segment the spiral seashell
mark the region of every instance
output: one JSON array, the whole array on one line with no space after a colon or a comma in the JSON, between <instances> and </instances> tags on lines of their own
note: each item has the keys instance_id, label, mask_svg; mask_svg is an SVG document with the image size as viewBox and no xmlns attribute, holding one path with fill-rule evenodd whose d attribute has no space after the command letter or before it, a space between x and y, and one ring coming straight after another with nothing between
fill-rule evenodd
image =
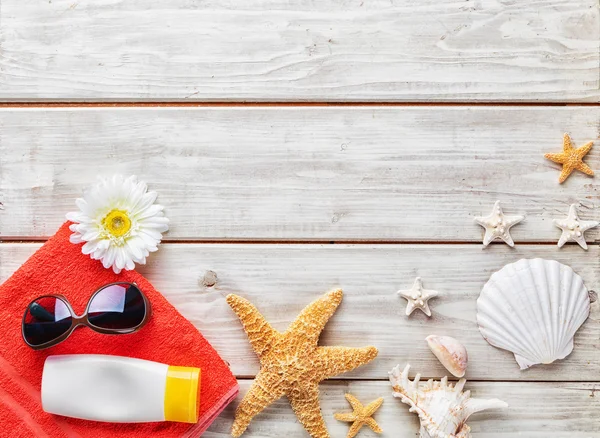
<instances>
[{"instance_id":1,"label":"spiral seashell","mask_svg":"<svg viewBox=\"0 0 600 438\"><path fill-rule=\"evenodd\" d=\"M462 391L467 380L461 379L454 385L445 377L438 381L430 380L419 386L420 374L416 375L412 382L409 378L410 365L407 364L403 371L398 364L389 374L389 379L394 391L393 396L401 399L402 402L410 406L409 411L418 414L420 422L420 438L467 438L471 436L470 427L465 423L471 415L484 410L508 407L507 403L497 399L479 399L470 397L470 391Z\"/></svg>"}]
</instances>

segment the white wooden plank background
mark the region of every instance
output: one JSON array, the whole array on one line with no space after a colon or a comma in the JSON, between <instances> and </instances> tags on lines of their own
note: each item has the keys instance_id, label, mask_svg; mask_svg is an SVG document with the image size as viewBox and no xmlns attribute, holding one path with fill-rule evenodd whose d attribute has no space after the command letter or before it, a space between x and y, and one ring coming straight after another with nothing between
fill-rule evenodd
<instances>
[{"instance_id":1,"label":"white wooden plank background","mask_svg":"<svg viewBox=\"0 0 600 438\"><path fill-rule=\"evenodd\" d=\"M600 229L588 233L589 252L571 244L560 250L554 245L560 233L550 221L566 214L569 204L578 203L583 218L600 220L598 180L576 173L563 185L557 185L559 166L543 159L543 153L560 150L562 134L569 131L577 145L600 137L600 9L596 0L541 0L533 3L490 0L272 0L248 1L72 0L0 0L0 283L42 244L19 241L43 241L57 229L81 192L98 175L137 174L158 192L172 223L166 242L141 270L216 347L241 379L242 397L259 365L224 297L231 291L250 298L280 330L310 301L332 287L344 287L346 299L322 335L322 345L377 345L381 354L374 363L320 386L323 411L332 436L345 436L348 426L333 419L333 412L349 410L342 393L349 390L366 402L383 395L387 400L376 416L388 437L416 437L418 420L392 395L385 376L394 364L409 362L427 377L447 374L427 348L423 338L432 333L452 335L464 342L470 352L469 385L475 396L502 398L511 405L507 411L476 416L469 422L476 438L600 438L597 389L600 385L599 302L593 302L591 316L576 336L574 352L564 361L520 372L511 354L487 345L475 325L476 297L493 271L522 257L546 257L574 266L591 290L600 290ZM488 213L497 198L509 213L527 213L527 220L513 229L517 248L496 245L481 250L482 229L472 223L473 216ZM254 420L246 437L306 437L286 401L282 399ZM409 287L416 275L444 295L431 302L434 317L404 316L405 302L394 291ZM232 106L227 103L242 102L425 102L420 106ZM130 107L6 106L1 102L134 102ZM235 403L219 417L205 437L228 436ZM139 107L140 102L216 102L225 106L183 107ZM600 145L597 141L586 162L598 171ZM468 105L472 102L503 102L506 106ZM376 436L364 429L360 436Z\"/></svg>"},{"instance_id":2,"label":"white wooden plank background","mask_svg":"<svg viewBox=\"0 0 600 438\"><path fill-rule=\"evenodd\" d=\"M597 413L600 408L598 393L599 384L586 383L467 382L466 389L470 389L475 397L500 398L509 404L509 409L475 414L469 422L473 438L504 438L511 437L544 438L552 437L567 438L595 438L599 437L600 422ZM321 405L328 428L332 437L345 437L348 430L348 424L333 419L333 413L352 411L344 398L344 392L350 392L366 403L382 396L385 402L374 417L385 432L380 436L363 427L358 437L365 438L385 437L402 438L414 438L418 436L418 421L416 415L409 413L407 407L391 395L389 382L328 381L321 385ZM246 432L248 436L278 438L282 436L295 437L306 436L286 400L282 399L257 416ZM219 417L203 437L222 438L229 436L236 401ZM250 387L250 381L241 381L241 394Z\"/></svg>"},{"instance_id":3,"label":"white wooden plank background","mask_svg":"<svg viewBox=\"0 0 600 438\"><path fill-rule=\"evenodd\" d=\"M562 185L557 184L561 166L544 159L543 153L562 150L562 134L570 131L576 145L600 138L600 107L455 107L140 108L72 108L0 109L0 197L4 210L0 217L0 235L4 238L39 238L51 235L87 185L95 181L95 175L136 174L158 192L173 225L167 239L228 239L438 241L480 242L484 230L473 223L473 216L489 214L496 198L502 200L506 213L527 214L527 220L510 231L517 242L556 242L561 232L552 223L552 219L566 216L570 203L580 204L582 218L600 220L598 180L576 172ZM600 148L598 144L586 158L587 164L599 170ZM600 237L600 228L587 233L590 243Z\"/></svg>"},{"instance_id":4,"label":"white wooden plank background","mask_svg":"<svg viewBox=\"0 0 600 438\"><path fill-rule=\"evenodd\" d=\"M0 99L14 101L82 100L91 101L191 100L212 101L491 101L599 101L599 14L596 0L544 0L531 3L493 0L333 0L309 1L265 0L250 2L243 0L191 2L187 0L99 0L91 2L72 0L25 1L1 0Z\"/></svg>"},{"instance_id":5,"label":"white wooden plank background","mask_svg":"<svg viewBox=\"0 0 600 438\"><path fill-rule=\"evenodd\" d=\"M590 317L575 338L575 350L566 360L521 371L510 353L492 347L481 337L476 324L476 299L489 276L505 264L523 258L541 257L555 259L569 264L583 277L588 289L600 291L600 248L596 245L587 253L572 244L561 251L550 245L519 245L513 251L506 246L496 245L484 254L476 245L318 245L164 244L141 270L180 312L199 329L231 365L236 376L253 377L260 366L236 317L225 301L226 294L235 293L250 299L276 328L283 331L306 305L331 288L340 287L345 291L344 302L321 336L322 345L375 346L380 350L378 358L370 364L339 378L387 380L387 372L398 363L409 362L426 377L444 376L446 372L429 350L424 339L431 334L445 334L459 339L468 349L470 361L466 377L475 380L599 381L598 340L600 329L600 303L593 303ZM404 314L407 302L396 295L396 290L409 288L417 275L422 277L425 287L437 290L444 295L431 301L433 316L429 319L419 311L407 318ZM39 244L0 244L0 281L4 280L33 253Z\"/></svg>"}]
</instances>

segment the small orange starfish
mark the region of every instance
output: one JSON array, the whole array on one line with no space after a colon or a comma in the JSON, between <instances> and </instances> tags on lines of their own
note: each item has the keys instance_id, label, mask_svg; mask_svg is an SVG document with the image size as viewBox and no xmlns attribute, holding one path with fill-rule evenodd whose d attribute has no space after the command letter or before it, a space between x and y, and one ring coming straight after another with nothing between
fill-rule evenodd
<instances>
[{"instance_id":1,"label":"small orange starfish","mask_svg":"<svg viewBox=\"0 0 600 438\"><path fill-rule=\"evenodd\" d=\"M334 418L340 421L351 422L353 423L348 432L347 438L354 438L363 426L367 425L375 432L379 434L383 432L377 423L372 417L375 412L383 403L384 399L380 398L372 402L365 407L362 404L359 400L350 394L348 392L345 396L348 401L351 405L354 411L351 413L335 413Z\"/></svg>"},{"instance_id":2,"label":"small orange starfish","mask_svg":"<svg viewBox=\"0 0 600 438\"><path fill-rule=\"evenodd\" d=\"M559 178L559 183L563 183L575 169L593 177L594 173L592 169L582 161L583 157L592 149L593 142L589 142L579 148L575 149L572 144L570 136L565 132L563 143L563 152L559 153L551 153L545 154L545 158L557 163L563 164L563 168Z\"/></svg>"}]
</instances>

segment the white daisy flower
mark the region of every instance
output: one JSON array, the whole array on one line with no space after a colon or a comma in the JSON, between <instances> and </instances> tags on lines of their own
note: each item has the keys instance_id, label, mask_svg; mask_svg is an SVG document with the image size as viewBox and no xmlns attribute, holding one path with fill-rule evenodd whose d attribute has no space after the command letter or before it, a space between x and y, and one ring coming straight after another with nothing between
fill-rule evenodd
<instances>
[{"instance_id":1,"label":"white daisy flower","mask_svg":"<svg viewBox=\"0 0 600 438\"><path fill-rule=\"evenodd\" d=\"M84 191L83 198L77 198L76 203L80 211L67 213L66 218L73 223L69 229L74 232L70 237L71 243L77 244L85 242L81 251L95 260L100 260L105 268L112 268L117 275L122 269L134 270L134 263L145 264L148 254L157 250L163 233L167 231L169 220L163 215L163 206L154 203L157 197L157 192L147 191L147 185L133 176L126 178L120 175L116 175L109 179L103 179L96 185Z\"/></svg>"}]
</instances>

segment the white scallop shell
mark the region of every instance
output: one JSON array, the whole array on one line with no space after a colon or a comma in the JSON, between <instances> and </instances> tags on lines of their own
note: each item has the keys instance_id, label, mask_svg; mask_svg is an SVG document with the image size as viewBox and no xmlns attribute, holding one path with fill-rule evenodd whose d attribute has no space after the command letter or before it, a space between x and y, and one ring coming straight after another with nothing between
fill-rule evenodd
<instances>
[{"instance_id":1,"label":"white scallop shell","mask_svg":"<svg viewBox=\"0 0 600 438\"><path fill-rule=\"evenodd\" d=\"M484 287L477 301L477 321L481 334L491 345L513 352L516 360L522 370L537 364L548 364L568 356L573 348L573 337L590 313L590 299L582 278L569 267L556 261L539 259L524 259L509 264L493 274Z\"/></svg>"}]
</instances>

